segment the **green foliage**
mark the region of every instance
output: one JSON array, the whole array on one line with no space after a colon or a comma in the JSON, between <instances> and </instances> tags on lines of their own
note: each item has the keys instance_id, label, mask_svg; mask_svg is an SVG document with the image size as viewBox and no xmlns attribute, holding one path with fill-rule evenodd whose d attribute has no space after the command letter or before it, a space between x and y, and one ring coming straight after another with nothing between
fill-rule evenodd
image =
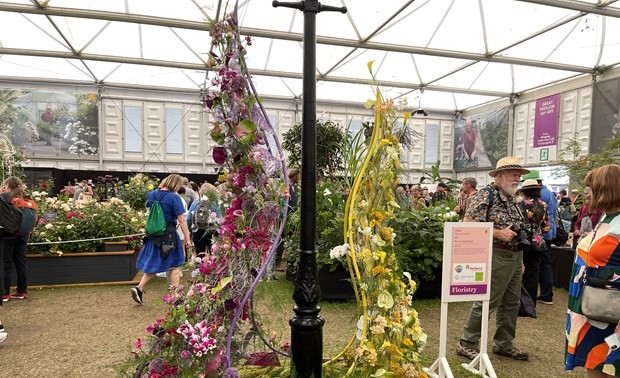
<instances>
[{"instance_id":1,"label":"green foliage","mask_svg":"<svg viewBox=\"0 0 620 378\"><path fill-rule=\"evenodd\" d=\"M317 190L316 199L317 217L316 221L317 233L316 245L317 255L317 265L319 268L323 266L329 266L332 271L340 264L340 260L335 260L330 258L330 250L335 247L344 243L343 225L344 221L344 212L345 200L342 194L342 188L338 182L329 180L318 186ZM289 236L285 238L285 243L287 251L287 262L290 271L296 272L299 260L300 226L300 210L290 214L287 219L287 227L289 231Z\"/></svg>"},{"instance_id":2,"label":"green foliage","mask_svg":"<svg viewBox=\"0 0 620 378\"><path fill-rule=\"evenodd\" d=\"M317 147L317 172L320 177L334 177L343 170L343 153L348 137L339 124L331 121L317 120L316 125ZM292 168L300 167L301 163L302 129L302 123L297 123L290 130L283 134L283 140L282 147L289 153L288 162L288 166Z\"/></svg>"},{"instance_id":3,"label":"green foliage","mask_svg":"<svg viewBox=\"0 0 620 378\"><path fill-rule=\"evenodd\" d=\"M434 272L441 267L443 256L443 244L444 222L458 219L458 215L450 210L454 207L454 200L450 199L446 205L424 207L419 210L413 209L396 212L395 217L390 224L396 234L394 245L394 250L401 270L410 273L416 282L425 281L430 281L434 279Z\"/></svg>"},{"instance_id":4,"label":"green foliage","mask_svg":"<svg viewBox=\"0 0 620 378\"><path fill-rule=\"evenodd\" d=\"M151 177L145 174L139 173L132 177L124 184L119 186L118 193L118 197L120 198L135 210L144 210L145 208L147 195L149 191L157 188L159 182L159 178Z\"/></svg>"},{"instance_id":5,"label":"green foliage","mask_svg":"<svg viewBox=\"0 0 620 378\"><path fill-rule=\"evenodd\" d=\"M508 113L507 110L504 112L499 112L494 116L487 117L479 127L480 135L485 151L489 159L491 166L495 167L498 160L506 156L508 143Z\"/></svg>"},{"instance_id":6,"label":"green foliage","mask_svg":"<svg viewBox=\"0 0 620 378\"><path fill-rule=\"evenodd\" d=\"M590 153L586 155L582 155L582 147L578 137L578 133L575 133L573 137L567 139L566 147L560 151L560 162L562 167L555 170L554 175L559 176L569 176L570 180L570 187L583 189L585 177L591 170L607 164L620 163L620 134L609 138L606 143L598 153Z\"/></svg>"},{"instance_id":7,"label":"green foliage","mask_svg":"<svg viewBox=\"0 0 620 378\"><path fill-rule=\"evenodd\" d=\"M36 125L36 129L39 136L41 138L45 140L52 137L53 136L55 131L53 127L49 123L41 121L38 121Z\"/></svg>"},{"instance_id":8,"label":"green foliage","mask_svg":"<svg viewBox=\"0 0 620 378\"><path fill-rule=\"evenodd\" d=\"M431 168L430 172L418 169L417 172L422 173L422 175L419 181L420 184L423 184L427 182L434 183L442 182L452 189L458 188L461 184L461 181L448 177L442 177L440 173L440 169L441 161L437 161Z\"/></svg>"}]
</instances>

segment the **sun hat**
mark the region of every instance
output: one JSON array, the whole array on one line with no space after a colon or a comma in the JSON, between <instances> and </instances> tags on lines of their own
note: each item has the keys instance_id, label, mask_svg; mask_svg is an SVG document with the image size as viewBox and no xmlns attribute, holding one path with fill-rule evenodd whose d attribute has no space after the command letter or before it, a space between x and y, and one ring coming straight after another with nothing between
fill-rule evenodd
<instances>
[{"instance_id":1,"label":"sun hat","mask_svg":"<svg viewBox=\"0 0 620 378\"><path fill-rule=\"evenodd\" d=\"M522 175L521 180L524 181L530 179L537 180L541 180L542 182L543 178L540 175L539 171L537 170L531 169L529 174Z\"/></svg>"},{"instance_id":2,"label":"sun hat","mask_svg":"<svg viewBox=\"0 0 620 378\"><path fill-rule=\"evenodd\" d=\"M522 174L526 174L531 172L526 169L522 168L519 159L515 157L505 157L497 161L495 169L489 172L490 177L495 177L499 172L507 170L518 170Z\"/></svg>"},{"instance_id":3,"label":"sun hat","mask_svg":"<svg viewBox=\"0 0 620 378\"><path fill-rule=\"evenodd\" d=\"M521 191L531 189L540 189L541 187L542 186L538 184L537 180L533 179L528 179L523 182L522 187L518 190Z\"/></svg>"}]
</instances>

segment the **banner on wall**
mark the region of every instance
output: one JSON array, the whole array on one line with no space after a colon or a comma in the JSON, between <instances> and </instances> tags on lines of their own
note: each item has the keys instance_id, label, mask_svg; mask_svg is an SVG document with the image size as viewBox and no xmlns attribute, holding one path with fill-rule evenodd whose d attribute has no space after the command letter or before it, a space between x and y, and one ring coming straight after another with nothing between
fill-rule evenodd
<instances>
[{"instance_id":1,"label":"banner on wall","mask_svg":"<svg viewBox=\"0 0 620 378\"><path fill-rule=\"evenodd\" d=\"M559 107L560 101L560 95L558 94L536 100L534 132L534 138L533 147L536 148L540 147L553 146L557 145L557 138L559 118L560 111Z\"/></svg>"},{"instance_id":2,"label":"banner on wall","mask_svg":"<svg viewBox=\"0 0 620 378\"><path fill-rule=\"evenodd\" d=\"M482 168L488 168L495 167L497 161L507 155L508 145L509 107L505 107L500 109L488 112L462 117L455 119L454 162L454 169L459 170L463 169Z\"/></svg>"},{"instance_id":3,"label":"banner on wall","mask_svg":"<svg viewBox=\"0 0 620 378\"><path fill-rule=\"evenodd\" d=\"M63 157L67 158L99 154L98 101L96 93L84 94L62 91L39 91L8 89L0 89L0 133L9 137L15 146L22 146L26 157L44 156Z\"/></svg>"},{"instance_id":4,"label":"banner on wall","mask_svg":"<svg viewBox=\"0 0 620 378\"><path fill-rule=\"evenodd\" d=\"M604 146L609 139L615 137L620 134L620 79L614 79L601 82L594 82L593 87L592 120L591 124L590 143L590 152L597 153L600 148Z\"/></svg>"}]
</instances>

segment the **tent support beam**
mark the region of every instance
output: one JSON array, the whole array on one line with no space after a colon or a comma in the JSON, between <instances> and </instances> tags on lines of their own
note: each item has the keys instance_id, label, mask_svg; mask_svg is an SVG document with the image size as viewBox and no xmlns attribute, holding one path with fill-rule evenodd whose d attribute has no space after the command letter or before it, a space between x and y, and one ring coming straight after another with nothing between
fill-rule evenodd
<instances>
[{"instance_id":1,"label":"tent support beam","mask_svg":"<svg viewBox=\"0 0 620 378\"><path fill-rule=\"evenodd\" d=\"M451 58L513 64L543 68L593 74L594 70L589 67L511 57L439 49L402 45L371 42L364 42L357 40L323 36L317 36L317 43L335 46L404 53ZM41 8L31 6L16 4L0 3L0 11L48 15L53 16L85 18L172 27L177 28L208 31L210 27L209 23L202 22L123 13L80 9L51 7ZM248 36L302 42L303 37L302 33L295 33L271 30L251 28L240 28L240 34ZM605 14L616 9L604 8ZM542 0L526 0L530 1L544 1ZM593 6L595 10L600 8ZM620 9L617 16L620 17Z\"/></svg>"},{"instance_id":2,"label":"tent support beam","mask_svg":"<svg viewBox=\"0 0 620 378\"><path fill-rule=\"evenodd\" d=\"M209 69L204 64L186 63L158 60L123 57L116 57L104 55L83 54L77 55L67 52L36 50L5 48L0 48L0 54L24 56L32 56L93 61L99 61L140 65L175 68L191 70L206 71ZM511 94L506 92L435 86L425 86L418 84L401 82L383 81L378 81L379 85L389 87L408 89L419 89L423 88L430 91L449 92L497 97L507 97ZM264 70L251 70L251 74L261 76L265 76L296 79L302 79L302 73L280 71ZM320 76L317 80L319 81L366 85L370 82L365 79L352 78L346 77Z\"/></svg>"},{"instance_id":3,"label":"tent support beam","mask_svg":"<svg viewBox=\"0 0 620 378\"><path fill-rule=\"evenodd\" d=\"M573 0L517 0L524 2L532 3L566 9L596 14L613 17L620 18L620 8L607 7L607 4L601 6L581 1Z\"/></svg>"}]
</instances>

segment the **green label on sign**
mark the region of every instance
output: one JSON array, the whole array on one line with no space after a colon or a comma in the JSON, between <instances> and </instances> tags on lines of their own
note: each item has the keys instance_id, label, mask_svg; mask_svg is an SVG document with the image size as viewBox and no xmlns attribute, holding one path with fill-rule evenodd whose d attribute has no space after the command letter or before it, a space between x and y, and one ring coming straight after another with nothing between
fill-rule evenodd
<instances>
[{"instance_id":1,"label":"green label on sign","mask_svg":"<svg viewBox=\"0 0 620 378\"><path fill-rule=\"evenodd\" d=\"M548 161L549 159L549 148L542 148L541 150L540 148L540 153L539 160L542 161Z\"/></svg>"}]
</instances>

